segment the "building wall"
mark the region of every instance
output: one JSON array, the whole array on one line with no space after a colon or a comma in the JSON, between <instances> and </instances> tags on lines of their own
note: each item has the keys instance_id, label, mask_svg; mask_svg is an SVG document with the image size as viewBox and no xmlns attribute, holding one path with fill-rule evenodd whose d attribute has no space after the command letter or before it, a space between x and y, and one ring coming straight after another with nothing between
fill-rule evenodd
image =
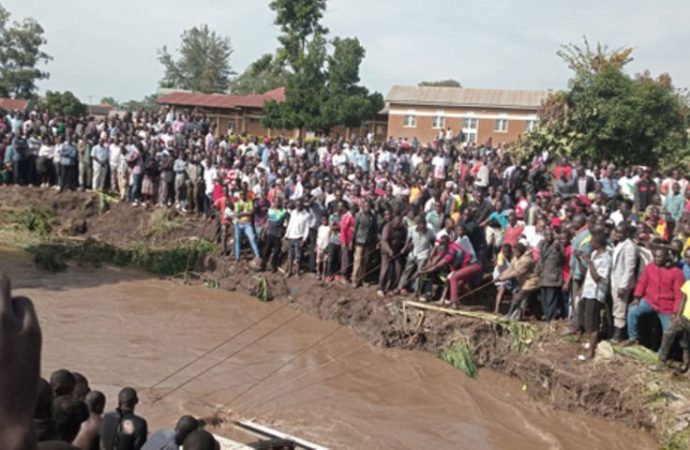
<instances>
[{"instance_id":1,"label":"building wall","mask_svg":"<svg viewBox=\"0 0 690 450\"><path fill-rule=\"evenodd\" d=\"M536 110L523 110L476 108L451 108L401 105L391 104L388 120L388 135L394 138L401 137L411 139L415 137L424 143L429 142L436 138L441 128L445 129L449 127L455 136L461 129L468 137L472 137L479 143L484 143L491 137L493 144L513 141L526 131L529 122L531 127L538 121ZM414 127L406 122L406 116L414 116L415 120ZM502 120L507 129L503 130L498 129L497 120Z\"/></svg>"}]
</instances>

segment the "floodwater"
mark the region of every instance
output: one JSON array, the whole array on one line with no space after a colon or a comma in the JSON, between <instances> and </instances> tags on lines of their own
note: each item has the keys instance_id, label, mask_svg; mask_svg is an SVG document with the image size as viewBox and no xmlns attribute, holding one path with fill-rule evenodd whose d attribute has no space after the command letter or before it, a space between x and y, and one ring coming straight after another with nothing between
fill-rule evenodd
<instances>
[{"instance_id":1,"label":"floodwater","mask_svg":"<svg viewBox=\"0 0 690 450\"><path fill-rule=\"evenodd\" d=\"M74 269L58 276L35 271L27 255L0 251L0 269L11 274L18 292L35 300L43 331L43 375L63 367L86 374L94 388L104 391L109 399L106 408L112 410L118 389L128 384L139 390L138 412L149 420L149 428L170 427L183 412L203 416L231 412L231 419L250 419L335 449L640 449L655 448L652 438L644 432L590 417L558 411L529 399L516 381L487 370L482 370L475 381L427 353L385 350L371 346L347 329L277 304L264 304L242 295L155 279L137 272L114 269Z\"/></svg>"}]
</instances>

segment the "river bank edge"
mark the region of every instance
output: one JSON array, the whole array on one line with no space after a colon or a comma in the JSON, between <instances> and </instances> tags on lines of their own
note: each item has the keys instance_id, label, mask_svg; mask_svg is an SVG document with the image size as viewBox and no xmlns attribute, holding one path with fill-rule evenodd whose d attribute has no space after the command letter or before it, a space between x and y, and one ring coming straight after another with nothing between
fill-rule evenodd
<instances>
[{"instance_id":1,"label":"river bank edge","mask_svg":"<svg viewBox=\"0 0 690 450\"><path fill-rule=\"evenodd\" d=\"M675 376L668 372L653 372L649 363L606 351L604 357L583 364L576 359L583 348L571 338L560 338L560 328L531 323L536 334L518 341L508 327L486 319L451 315L441 311L422 311L405 303L408 299L400 297L377 298L373 287L354 288L342 283L321 283L312 275L286 279L282 274L258 273L248 263L237 264L211 250L207 244L213 233L213 225L200 219L188 219L173 212L137 209L106 196L77 192L62 194L38 189L17 187L0 189L0 245L55 256L57 263L68 261L70 266L110 264L133 266L161 276L173 276L181 282L256 296L261 284L267 286L274 301L317 317L349 327L366 340L378 346L429 351L438 356L458 343L469 348L477 365L519 379L528 396L559 409L598 417L649 431L663 449L690 449L690 385L687 374ZM469 300L468 311L485 310L486 296L477 296ZM167 263L184 259L182 266Z\"/></svg>"}]
</instances>

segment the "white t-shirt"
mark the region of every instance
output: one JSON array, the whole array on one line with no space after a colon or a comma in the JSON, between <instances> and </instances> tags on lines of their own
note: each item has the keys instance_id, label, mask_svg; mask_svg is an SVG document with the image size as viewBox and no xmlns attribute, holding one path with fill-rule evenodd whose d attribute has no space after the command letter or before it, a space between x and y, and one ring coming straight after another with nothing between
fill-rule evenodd
<instances>
[{"instance_id":1,"label":"white t-shirt","mask_svg":"<svg viewBox=\"0 0 690 450\"><path fill-rule=\"evenodd\" d=\"M328 225L319 225L317 232L317 246L319 250L325 251L328 246L329 242L330 233L331 229Z\"/></svg>"},{"instance_id":2,"label":"white t-shirt","mask_svg":"<svg viewBox=\"0 0 690 450\"><path fill-rule=\"evenodd\" d=\"M432 165L434 168L434 178L441 179L445 178L445 158L440 155L436 155L432 160Z\"/></svg>"}]
</instances>

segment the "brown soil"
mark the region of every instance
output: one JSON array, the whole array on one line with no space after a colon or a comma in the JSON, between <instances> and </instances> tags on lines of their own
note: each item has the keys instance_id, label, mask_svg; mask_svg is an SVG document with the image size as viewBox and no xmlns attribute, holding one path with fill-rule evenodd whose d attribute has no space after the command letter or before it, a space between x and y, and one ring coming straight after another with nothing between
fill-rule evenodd
<instances>
[{"instance_id":1,"label":"brown soil","mask_svg":"<svg viewBox=\"0 0 690 450\"><path fill-rule=\"evenodd\" d=\"M475 348L478 364L519 379L530 396L560 409L589 414L649 430L663 443L674 433L686 433L687 422L680 420L690 409L685 399L690 397L686 375L680 381L665 374L655 375L640 363L617 356L607 360L583 363L577 361L577 355L582 352L582 346L559 337L559 329L549 329L539 324L540 333L526 352L516 352L511 349L509 336L501 328L484 321L429 312L420 327L418 311L402 308L403 297L377 298L373 287L354 289L348 285L337 283L322 284L310 275L286 280L283 275L265 273L275 300L325 320L335 321L356 331L361 336L379 346L426 350L437 353L448 346L461 335L467 337ZM43 205L56 210L55 233L62 236L80 235L120 246L144 243L154 246L162 246L179 238L193 236L212 239L214 225L199 218L175 218L176 213L170 213L178 225L161 233L150 234L149 226L153 212L126 204L112 203L106 212L99 213L98 197L89 193L74 192L58 194L44 189L4 187L0 191L0 205L1 209ZM214 255L197 265L200 271L207 271L200 278L216 280L220 288L248 293L254 288L256 272L246 264L236 265L221 255ZM489 291L468 300L468 308L489 311L494 298ZM682 410L674 415L670 409Z\"/></svg>"}]
</instances>

